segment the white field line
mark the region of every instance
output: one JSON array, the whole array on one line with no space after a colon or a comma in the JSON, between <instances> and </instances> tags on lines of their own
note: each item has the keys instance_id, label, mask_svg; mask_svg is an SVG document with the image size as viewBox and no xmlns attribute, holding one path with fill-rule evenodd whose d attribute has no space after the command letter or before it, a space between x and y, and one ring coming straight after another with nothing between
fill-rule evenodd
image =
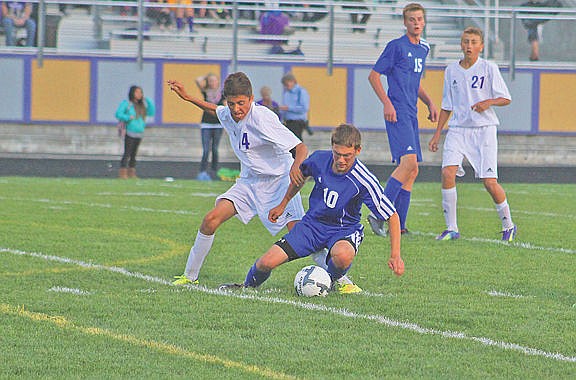
<instances>
[{"instance_id":1,"label":"white field line","mask_svg":"<svg viewBox=\"0 0 576 380\"><path fill-rule=\"evenodd\" d=\"M517 298L515 299L525 298L529 298L527 297L533 298L533 296L527 296L514 294L506 292L502 292L493 290L489 291L486 291L485 293L491 296L498 297Z\"/></svg>"},{"instance_id":2,"label":"white field line","mask_svg":"<svg viewBox=\"0 0 576 380\"><path fill-rule=\"evenodd\" d=\"M486 337L469 336L462 332L437 330L420 326L414 323L393 320L384 316L358 313L341 308L337 308L306 302L296 301L273 297L266 297L253 294L228 292L195 285L197 286L185 286L187 289L204 293L237 298L255 300L270 303L288 305L304 309L325 312L344 317L358 319L369 320L390 327L394 327L426 335L434 335L446 338L465 340L505 350L515 351L526 355L543 357L559 361L576 363L576 356L571 356L556 352L549 352L536 348L524 346L518 344L494 340ZM106 266L99 264L85 262L68 258L0 247L0 252L33 257L46 260L81 266L85 268L112 272L149 282L174 287L168 280L136 272L131 272L124 268Z\"/></svg>"},{"instance_id":3,"label":"white field line","mask_svg":"<svg viewBox=\"0 0 576 380\"><path fill-rule=\"evenodd\" d=\"M30 199L15 197L0 197L0 200L6 200L26 202L30 202L43 203L51 205L73 205L111 209L121 209L142 212L162 213L184 215L195 215L198 213L188 210L175 210L157 209L144 207L128 206L115 205L106 203L83 202L69 201L60 201L48 199Z\"/></svg>"},{"instance_id":4,"label":"white field line","mask_svg":"<svg viewBox=\"0 0 576 380\"><path fill-rule=\"evenodd\" d=\"M484 238L472 237L469 238L465 237L460 237L459 240L463 240L477 242L496 244L506 246L530 250L552 252L564 253L571 254L576 254L576 250L572 249L563 248L547 247L537 246L527 242L517 242L519 241L508 242L500 240ZM414 231L411 230L409 231L415 235L426 236L437 236L437 233ZM441 244L444 242L436 242Z\"/></svg>"},{"instance_id":5,"label":"white field line","mask_svg":"<svg viewBox=\"0 0 576 380\"><path fill-rule=\"evenodd\" d=\"M63 287L57 286L53 286L55 287L51 287L48 291L62 293L68 293L76 295L92 295L93 293L88 291L80 290L82 289L72 288Z\"/></svg>"},{"instance_id":6,"label":"white field line","mask_svg":"<svg viewBox=\"0 0 576 380\"><path fill-rule=\"evenodd\" d=\"M576 215L572 214L562 214L546 212L532 211L518 210L512 208L512 214L514 215L519 214L536 216L556 218L562 219L563 218L576 219ZM495 208L470 207L466 206L461 206L458 208L467 210L487 212L496 212Z\"/></svg>"}]
</instances>

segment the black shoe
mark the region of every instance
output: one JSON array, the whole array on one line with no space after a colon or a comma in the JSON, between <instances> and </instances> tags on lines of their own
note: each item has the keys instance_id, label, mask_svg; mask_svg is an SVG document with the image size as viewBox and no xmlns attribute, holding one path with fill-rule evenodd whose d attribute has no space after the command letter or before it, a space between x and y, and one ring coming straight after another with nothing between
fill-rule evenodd
<instances>
[{"instance_id":1,"label":"black shoe","mask_svg":"<svg viewBox=\"0 0 576 380\"><path fill-rule=\"evenodd\" d=\"M224 284L221 284L218 288L218 290L223 291L236 290L243 289L246 287L242 284L236 283L228 283Z\"/></svg>"}]
</instances>

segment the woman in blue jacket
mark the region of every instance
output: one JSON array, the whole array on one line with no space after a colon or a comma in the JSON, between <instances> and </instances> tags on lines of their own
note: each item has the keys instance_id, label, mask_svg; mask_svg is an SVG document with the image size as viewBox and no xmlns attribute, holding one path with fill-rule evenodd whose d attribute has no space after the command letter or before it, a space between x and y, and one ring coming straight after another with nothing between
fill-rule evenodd
<instances>
[{"instance_id":1,"label":"woman in blue jacket","mask_svg":"<svg viewBox=\"0 0 576 380\"><path fill-rule=\"evenodd\" d=\"M153 103L149 98L145 98L142 89L138 86L131 86L128 95L128 100L123 100L120 104L115 115L119 122L124 123L124 153L121 160L119 173L119 177L123 179L132 178L136 178L136 156L139 145L143 137L144 131L146 127L146 117L155 115L155 107Z\"/></svg>"}]
</instances>

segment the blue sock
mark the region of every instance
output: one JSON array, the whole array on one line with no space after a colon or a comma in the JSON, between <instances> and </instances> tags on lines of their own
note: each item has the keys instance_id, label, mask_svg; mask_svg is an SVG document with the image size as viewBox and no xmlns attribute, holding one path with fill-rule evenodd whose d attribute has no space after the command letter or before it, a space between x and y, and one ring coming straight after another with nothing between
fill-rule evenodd
<instances>
[{"instance_id":1,"label":"blue sock","mask_svg":"<svg viewBox=\"0 0 576 380\"><path fill-rule=\"evenodd\" d=\"M351 266L351 265L346 268L342 269L335 266L333 262L332 258L330 258L327 265L327 271L331 278L332 282L333 282L339 279L347 273Z\"/></svg>"},{"instance_id":2,"label":"blue sock","mask_svg":"<svg viewBox=\"0 0 576 380\"><path fill-rule=\"evenodd\" d=\"M406 229L406 222L409 206L410 206L411 192L404 189L401 189L394 204L394 205L399 216L400 222L400 226L401 230Z\"/></svg>"},{"instance_id":3,"label":"blue sock","mask_svg":"<svg viewBox=\"0 0 576 380\"><path fill-rule=\"evenodd\" d=\"M256 263L250 268L250 269L246 277L244 284L247 287L258 287L270 277L271 272L267 272L261 271L256 268Z\"/></svg>"},{"instance_id":4,"label":"blue sock","mask_svg":"<svg viewBox=\"0 0 576 380\"><path fill-rule=\"evenodd\" d=\"M395 203L396 200L403 184L395 178L390 176L385 187L384 192L385 196L391 201L389 202Z\"/></svg>"},{"instance_id":5,"label":"blue sock","mask_svg":"<svg viewBox=\"0 0 576 380\"><path fill-rule=\"evenodd\" d=\"M194 20L192 16L191 16L187 18L187 22L189 27L189 32L193 32L194 30L193 25L194 27Z\"/></svg>"},{"instance_id":6,"label":"blue sock","mask_svg":"<svg viewBox=\"0 0 576 380\"><path fill-rule=\"evenodd\" d=\"M177 18L176 21L177 30L181 30L183 27L183 19L181 18Z\"/></svg>"}]
</instances>

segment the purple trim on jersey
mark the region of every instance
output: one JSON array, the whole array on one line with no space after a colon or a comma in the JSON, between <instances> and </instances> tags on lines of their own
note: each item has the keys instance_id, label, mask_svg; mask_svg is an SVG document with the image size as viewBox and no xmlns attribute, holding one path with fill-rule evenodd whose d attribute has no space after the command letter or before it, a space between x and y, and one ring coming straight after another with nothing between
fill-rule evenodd
<instances>
[{"instance_id":1,"label":"purple trim on jersey","mask_svg":"<svg viewBox=\"0 0 576 380\"><path fill-rule=\"evenodd\" d=\"M405 112L409 112L416 116L417 110L418 93L421 78L425 65L425 61L431 47L422 38L418 44L412 44L405 34L404 36L389 42L373 67L373 70L387 77L388 89L388 96L392 102L395 108L397 113Z\"/></svg>"}]
</instances>

